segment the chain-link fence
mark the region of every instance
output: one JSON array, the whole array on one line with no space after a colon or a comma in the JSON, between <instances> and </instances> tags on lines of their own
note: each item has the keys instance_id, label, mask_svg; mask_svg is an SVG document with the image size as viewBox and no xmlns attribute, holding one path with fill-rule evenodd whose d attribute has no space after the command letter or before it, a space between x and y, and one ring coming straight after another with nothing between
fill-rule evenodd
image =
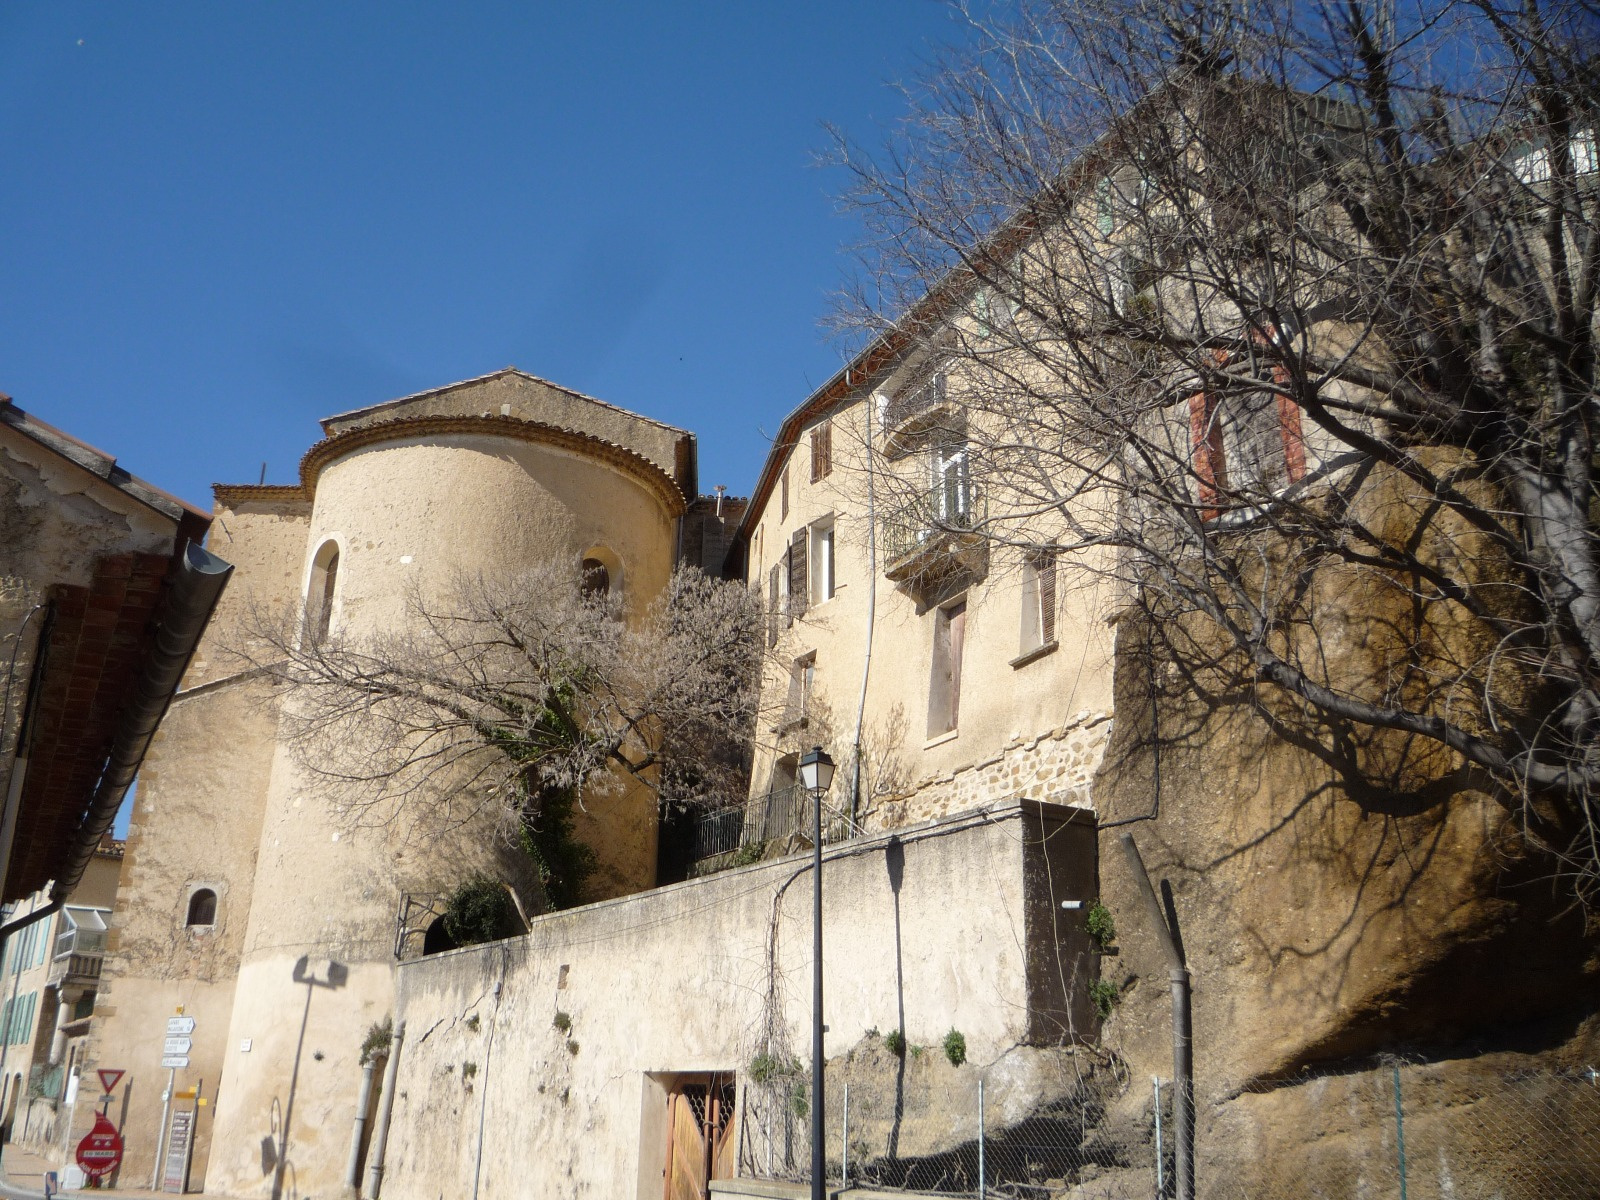
<instances>
[{"instance_id":1,"label":"chain-link fence","mask_svg":"<svg viewBox=\"0 0 1600 1200\"><path fill-rule=\"evenodd\" d=\"M1600 1071L1588 1066L1554 1067L1502 1055L1434 1062L1387 1062L1234 1088L1201 1087L1197 1105L1194 1180L1198 1200L1370 1200L1597 1200L1600 1196ZM897 1045L891 1037L829 1068L825 1135L830 1182L879 1189L1047 1200L1156 1200L1177 1195L1172 1082L1128 1078L1113 1059L1059 1051L1016 1051L980 1070L947 1062L941 1048ZM809 1081L799 1064L791 1062L782 1074L746 1087L739 1174L804 1182L810 1175Z\"/></svg>"}]
</instances>

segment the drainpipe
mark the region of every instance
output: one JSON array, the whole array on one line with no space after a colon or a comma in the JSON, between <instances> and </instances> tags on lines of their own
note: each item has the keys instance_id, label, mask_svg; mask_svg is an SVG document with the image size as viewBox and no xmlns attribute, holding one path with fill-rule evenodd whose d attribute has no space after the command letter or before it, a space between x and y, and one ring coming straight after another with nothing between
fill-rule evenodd
<instances>
[{"instance_id":1,"label":"drainpipe","mask_svg":"<svg viewBox=\"0 0 1600 1200\"><path fill-rule=\"evenodd\" d=\"M853 826L861 804L862 771L861 766L863 727L873 649L876 599L876 536L873 429L873 411L876 404L876 395L869 392L865 404L867 483L867 600L866 633L861 684L855 726L853 753L854 760L850 819Z\"/></svg>"},{"instance_id":2,"label":"drainpipe","mask_svg":"<svg viewBox=\"0 0 1600 1200\"><path fill-rule=\"evenodd\" d=\"M405 1037L406 1023L402 1020L395 1027L385 1072L377 1117L365 1196L366 1200L376 1200L380 1194L400 1056Z\"/></svg>"},{"instance_id":3,"label":"drainpipe","mask_svg":"<svg viewBox=\"0 0 1600 1200\"><path fill-rule=\"evenodd\" d=\"M363 1138L368 1119L376 1065L376 1060L369 1057L363 1066L363 1072L344 1181L346 1190L350 1195L354 1195L360 1184L360 1161Z\"/></svg>"},{"instance_id":4,"label":"drainpipe","mask_svg":"<svg viewBox=\"0 0 1600 1200\"><path fill-rule=\"evenodd\" d=\"M1194 1110L1190 976L1131 833L1123 832L1118 836L1168 964L1171 990L1174 1124L1176 1200L1194 1200L1194 1174L1193 1170L1194 1136L1193 1126Z\"/></svg>"}]
</instances>

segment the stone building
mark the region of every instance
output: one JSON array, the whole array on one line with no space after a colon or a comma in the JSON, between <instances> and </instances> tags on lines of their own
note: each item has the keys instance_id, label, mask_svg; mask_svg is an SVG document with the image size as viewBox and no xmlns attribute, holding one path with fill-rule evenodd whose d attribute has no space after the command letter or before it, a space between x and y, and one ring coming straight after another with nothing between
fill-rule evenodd
<instances>
[{"instance_id":1,"label":"stone building","mask_svg":"<svg viewBox=\"0 0 1600 1200\"><path fill-rule=\"evenodd\" d=\"M70 1129L83 1080L85 1053L103 962L106 936L116 896L124 846L108 836L102 839L80 881L65 903L51 910L50 892L43 890L9 908L7 920L18 921L36 913L46 914L9 940L1 973L5 984L0 990L0 1107L12 1139L47 1154L54 1153Z\"/></svg>"},{"instance_id":2,"label":"stone building","mask_svg":"<svg viewBox=\"0 0 1600 1200\"><path fill-rule=\"evenodd\" d=\"M280 744L277 701L265 681L236 657L253 611L289 608L312 626L360 636L405 622L408 590L438 597L462 571L509 571L538 560L599 562L626 615L637 616L664 587L680 553L680 529L697 482L692 434L510 370L326 419L292 486L217 485L212 547L238 565L238 575L192 665L140 780L94 1053L96 1063L128 1069L124 1183L152 1177L169 1080L215 1101L198 1125L192 1177L196 1186L232 1194L335 1194L342 1180L365 1036L395 1010L395 960L419 953L438 900L478 870L513 882L530 912L534 899L525 858L470 820L429 828L350 822ZM600 859L591 892L601 898L638 892L656 883L656 799L636 786L587 804L576 831ZM194 1021L183 1063L162 1069L166 1022L177 1013ZM696 515L697 554L718 541L715 511Z\"/></svg>"}]
</instances>

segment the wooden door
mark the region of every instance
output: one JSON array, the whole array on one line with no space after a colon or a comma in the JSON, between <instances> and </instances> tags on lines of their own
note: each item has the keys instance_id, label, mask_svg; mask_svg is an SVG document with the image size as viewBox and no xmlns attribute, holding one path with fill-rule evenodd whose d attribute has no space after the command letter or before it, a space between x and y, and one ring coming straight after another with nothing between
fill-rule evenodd
<instances>
[{"instance_id":1,"label":"wooden door","mask_svg":"<svg viewBox=\"0 0 1600 1200\"><path fill-rule=\"evenodd\" d=\"M665 1200L709 1200L709 1180L733 1176L735 1163L734 1108L736 1089L731 1075L712 1075L681 1079L668 1091L667 1154Z\"/></svg>"}]
</instances>

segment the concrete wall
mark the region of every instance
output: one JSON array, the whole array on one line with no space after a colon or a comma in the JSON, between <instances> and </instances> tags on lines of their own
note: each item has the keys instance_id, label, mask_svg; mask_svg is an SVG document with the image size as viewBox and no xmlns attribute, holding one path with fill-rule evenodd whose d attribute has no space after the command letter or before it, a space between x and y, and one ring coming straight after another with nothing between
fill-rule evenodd
<instances>
[{"instance_id":1,"label":"concrete wall","mask_svg":"<svg viewBox=\"0 0 1600 1200\"><path fill-rule=\"evenodd\" d=\"M743 1082L750 1060L765 1048L806 1057L810 1023L811 886L808 857L774 861L538 919L530 936L404 964L400 969L397 1016L406 1022L384 1190L386 1200L433 1200L438 1196L655 1198L661 1194L665 1131L660 1122L661 1080L678 1072L731 1071ZM1057 900L1095 894L1091 822L1055 806L1009 804L831 849L824 868L827 1054L836 1059L864 1040L867 1029L895 1029L902 1005L908 1042L935 1045L952 1026L963 1031L974 1063L996 1060L1017 1044L1088 1027L1079 998L1052 991L1051 979L1072 978L1089 951L1081 927L1060 916Z\"/></svg>"}]
</instances>

